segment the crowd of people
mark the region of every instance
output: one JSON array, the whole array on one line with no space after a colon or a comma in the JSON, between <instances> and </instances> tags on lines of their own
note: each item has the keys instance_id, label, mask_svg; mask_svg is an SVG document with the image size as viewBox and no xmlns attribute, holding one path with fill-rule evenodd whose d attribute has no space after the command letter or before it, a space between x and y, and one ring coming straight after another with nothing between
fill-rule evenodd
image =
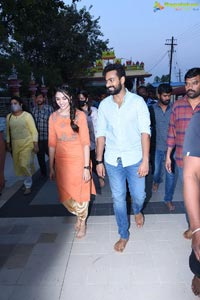
<instances>
[{"instance_id":1,"label":"crowd of people","mask_svg":"<svg viewBox=\"0 0 200 300\"><path fill-rule=\"evenodd\" d=\"M5 119L0 117L0 146L1 150L0 171L0 194L5 186L4 169L6 149L11 152L16 175L24 178L23 194L28 195L32 192L34 168L34 155L37 154L41 176L46 177L48 173L51 180L56 180L59 200L67 210L76 216L75 230L77 238L83 238L86 234L86 224L88 216L88 208L91 194L97 194L92 176L97 176L99 185L102 189L105 184L105 176L108 177L112 195L114 211L120 239L114 245L114 249L118 252L123 252L129 239L130 222L127 213L127 187L129 191L136 225L140 229L145 223L143 207L146 196L145 187L145 178L151 171L153 180L152 187L152 192L157 192L165 174L165 192L163 200L170 213L176 209L173 199L178 175L183 185L186 216L188 227L184 233L184 237L192 240L192 251L190 257L190 267L194 275L192 282L192 289L195 295L200 295L200 149L200 136L198 126L200 122L200 68L191 68L185 75L185 85L186 95L173 103L171 102L172 87L165 83L159 85L157 89L157 97L150 95L146 86L139 86L136 93L132 93L132 87L127 81L124 67L120 64L108 64L103 70L106 86L107 95L95 108L91 102L87 91L81 89L75 94L69 88L63 87L57 89L55 93L56 110L50 105L46 104L44 95L40 92L36 94L34 107L31 111L27 111L21 98L17 96L12 96L10 102L11 111ZM47 155L50 163L47 168Z\"/></svg>"}]
</instances>

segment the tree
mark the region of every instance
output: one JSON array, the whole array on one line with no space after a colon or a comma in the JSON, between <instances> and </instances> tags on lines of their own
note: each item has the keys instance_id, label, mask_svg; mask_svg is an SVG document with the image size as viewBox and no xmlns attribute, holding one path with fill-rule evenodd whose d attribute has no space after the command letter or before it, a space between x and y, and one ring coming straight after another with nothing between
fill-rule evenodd
<instances>
[{"instance_id":1,"label":"tree","mask_svg":"<svg viewBox=\"0 0 200 300\"><path fill-rule=\"evenodd\" d=\"M8 61L12 65L15 61L16 67L23 70L23 66L26 66L26 70L32 70L37 78L43 75L48 83L53 86L63 82L68 82L72 83L81 75L86 75L88 71L88 66L93 64L95 60L101 57L102 51L107 50L108 40L102 40L103 35L100 30L99 19L93 19L90 13L85 7L79 10L77 9L76 0L72 1L72 5L65 5L63 1L55 0L2 0L0 6L0 51L2 58Z\"/></svg>"},{"instance_id":2,"label":"tree","mask_svg":"<svg viewBox=\"0 0 200 300\"><path fill-rule=\"evenodd\" d=\"M165 75L162 75L161 80L161 82L167 82L168 84L169 80L169 74Z\"/></svg>"},{"instance_id":3,"label":"tree","mask_svg":"<svg viewBox=\"0 0 200 300\"><path fill-rule=\"evenodd\" d=\"M157 83L159 83L161 80L159 76L155 76L154 78L154 82Z\"/></svg>"}]
</instances>

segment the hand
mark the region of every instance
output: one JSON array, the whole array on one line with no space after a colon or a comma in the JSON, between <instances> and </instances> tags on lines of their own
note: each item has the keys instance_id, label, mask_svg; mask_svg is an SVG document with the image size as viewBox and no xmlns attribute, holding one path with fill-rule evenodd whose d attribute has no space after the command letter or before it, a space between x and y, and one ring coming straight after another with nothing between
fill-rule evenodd
<instances>
[{"instance_id":1,"label":"hand","mask_svg":"<svg viewBox=\"0 0 200 300\"><path fill-rule=\"evenodd\" d=\"M200 261L200 231L199 231L195 233L194 234L192 237L192 249L194 250L197 260Z\"/></svg>"},{"instance_id":2,"label":"hand","mask_svg":"<svg viewBox=\"0 0 200 300\"><path fill-rule=\"evenodd\" d=\"M37 153L39 152L39 148L37 143L35 144L34 145L34 152Z\"/></svg>"},{"instance_id":3,"label":"hand","mask_svg":"<svg viewBox=\"0 0 200 300\"><path fill-rule=\"evenodd\" d=\"M87 183L91 178L91 176L90 169L85 169L84 167L83 176L83 180Z\"/></svg>"},{"instance_id":4,"label":"hand","mask_svg":"<svg viewBox=\"0 0 200 300\"><path fill-rule=\"evenodd\" d=\"M106 174L104 165L102 162L100 165L99 163L96 167L97 172L98 176L102 177L103 178L104 178Z\"/></svg>"},{"instance_id":5,"label":"hand","mask_svg":"<svg viewBox=\"0 0 200 300\"><path fill-rule=\"evenodd\" d=\"M166 167L167 172L171 173L172 171L171 167L172 163L171 165L171 159L170 158L166 158L165 165L165 169Z\"/></svg>"},{"instance_id":6,"label":"hand","mask_svg":"<svg viewBox=\"0 0 200 300\"><path fill-rule=\"evenodd\" d=\"M10 143L6 143L6 149L9 153L10 152L12 151L11 144Z\"/></svg>"},{"instance_id":7,"label":"hand","mask_svg":"<svg viewBox=\"0 0 200 300\"><path fill-rule=\"evenodd\" d=\"M49 174L50 180L55 180L56 176L55 177L55 172L54 168L50 168L50 173Z\"/></svg>"},{"instance_id":8,"label":"hand","mask_svg":"<svg viewBox=\"0 0 200 300\"><path fill-rule=\"evenodd\" d=\"M138 173L139 177L146 177L144 176L148 175L149 169L149 162L147 161L142 161L138 169Z\"/></svg>"}]
</instances>

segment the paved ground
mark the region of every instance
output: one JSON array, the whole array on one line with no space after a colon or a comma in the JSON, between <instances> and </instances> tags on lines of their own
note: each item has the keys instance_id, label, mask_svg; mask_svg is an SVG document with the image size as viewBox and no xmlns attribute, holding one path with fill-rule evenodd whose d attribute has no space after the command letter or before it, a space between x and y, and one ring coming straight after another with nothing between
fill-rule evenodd
<instances>
[{"instance_id":1,"label":"paved ground","mask_svg":"<svg viewBox=\"0 0 200 300\"><path fill-rule=\"evenodd\" d=\"M147 197L144 208L145 218L145 226L141 229L136 228L132 214L130 210L130 239L124 253L120 254L113 251L113 245L118 238L117 229L113 212L111 196L108 181L102 190L98 189L97 197L92 198L87 228L87 236L81 240L76 240L74 229L75 217L69 214L57 201L56 185L47 179L42 179L37 171L34 177L33 193L25 198L21 190L22 181L18 181L13 174L11 157L7 156L6 165L6 187L0 199L0 300L86 300L125 300L133 299L142 300L192 300L197 298L192 293L190 287L192 275L188 267L188 257L191 249L190 242L183 238L182 234L186 227L180 182L178 180L174 200L176 211L170 214L162 200L164 184L161 184L158 193L151 194L151 175L147 179Z\"/></svg>"}]
</instances>

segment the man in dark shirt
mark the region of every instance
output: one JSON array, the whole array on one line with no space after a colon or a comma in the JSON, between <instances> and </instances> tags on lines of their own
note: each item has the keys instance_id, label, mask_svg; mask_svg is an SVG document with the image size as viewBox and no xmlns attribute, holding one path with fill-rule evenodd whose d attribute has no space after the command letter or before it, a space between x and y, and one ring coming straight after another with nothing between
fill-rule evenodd
<instances>
[{"instance_id":1,"label":"man in dark shirt","mask_svg":"<svg viewBox=\"0 0 200 300\"><path fill-rule=\"evenodd\" d=\"M152 137L151 138L151 159L153 166L152 165L153 173L153 180L152 191L157 192L159 185L162 181L163 168L165 171L165 192L164 201L170 211L172 211L176 208L172 202L174 192L175 184L175 162L172 156L173 164L173 172L168 172L164 167L164 162L166 157L167 147L166 141L167 141L168 126L170 121L171 107L170 98L171 100L172 87L168 84L160 84L158 87L158 102L150 106L149 108L151 120Z\"/></svg>"},{"instance_id":2,"label":"man in dark shirt","mask_svg":"<svg viewBox=\"0 0 200 300\"><path fill-rule=\"evenodd\" d=\"M189 260L190 268L194 275L192 282L192 289L195 295L200 296L200 129L200 111L194 114L190 122L186 132L183 147L183 154L184 158L183 165L183 171L184 193L184 199L190 223L190 228L192 231L192 252Z\"/></svg>"},{"instance_id":3,"label":"man in dark shirt","mask_svg":"<svg viewBox=\"0 0 200 300\"><path fill-rule=\"evenodd\" d=\"M44 95L40 92L39 91L36 95L36 100L35 98L36 105L33 109L32 112L36 125L38 132L38 136L39 140L38 141L39 151L37 154L38 161L40 168L41 175L45 177L47 174L46 164L45 159L45 154L48 155L48 121L49 117L53 111L54 111L52 106L45 104L45 99Z\"/></svg>"}]
</instances>

